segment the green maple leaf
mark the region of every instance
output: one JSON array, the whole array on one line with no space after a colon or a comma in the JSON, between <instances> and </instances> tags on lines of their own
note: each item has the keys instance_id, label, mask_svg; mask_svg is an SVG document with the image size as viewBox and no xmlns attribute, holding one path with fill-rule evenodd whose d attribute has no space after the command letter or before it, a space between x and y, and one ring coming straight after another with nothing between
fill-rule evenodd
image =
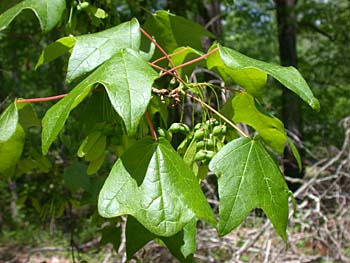
<instances>
[{"instance_id":1,"label":"green maple leaf","mask_svg":"<svg viewBox=\"0 0 350 263\"><path fill-rule=\"evenodd\" d=\"M319 101L314 96L307 83L297 69L291 66L290 67L286 67L257 60L246 56L232 49L220 46L219 47L219 53L223 63L228 70L239 72L241 71L244 73L239 80L241 80L250 76L252 80L259 79L264 75L266 80L267 74L270 75L277 80L287 88L295 93L315 110L319 111L320 107ZM246 90L254 95L258 94L262 91L261 88L256 90L253 85L251 89ZM249 81L247 81L248 85Z\"/></svg>"},{"instance_id":2,"label":"green maple leaf","mask_svg":"<svg viewBox=\"0 0 350 263\"><path fill-rule=\"evenodd\" d=\"M239 93L235 95L232 101L232 106L234 110L234 114L233 121L237 123L242 122L254 128L271 148L281 155L282 155L287 138L284 128L283 123L278 119L276 117L265 114L256 107L256 103L253 96L248 93Z\"/></svg>"},{"instance_id":3,"label":"green maple leaf","mask_svg":"<svg viewBox=\"0 0 350 263\"><path fill-rule=\"evenodd\" d=\"M66 5L65 0L25 0L12 7L2 14L0 16L0 31L6 28L13 20L16 16L20 14L23 10L28 9L32 10L37 17L39 21L41 28L44 32L47 32L54 28L61 18L63 12L64 12Z\"/></svg>"},{"instance_id":4,"label":"green maple leaf","mask_svg":"<svg viewBox=\"0 0 350 263\"><path fill-rule=\"evenodd\" d=\"M198 184L196 177L182 159L175 151L166 139L161 138L156 142L149 138L145 138L131 146L114 165L99 195L98 208L100 215L104 217L115 217L127 214L136 218L149 231L160 236L171 236L177 233L195 217L202 219L212 224L215 224L214 215L209 205Z\"/></svg>"},{"instance_id":5,"label":"green maple leaf","mask_svg":"<svg viewBox=\"0 0 350 263\"><path fill-rule=\"evenodd\" d=\"M62 129L69 115L70 111L80 104L83 99L88 95L95 83L100 83L105 87L112 105L115 110L123 120L129 134L134 134L141 119L146 110L151 97L151 90L154 79L158 77L157 73L140 57L140 54L132 50L121 50L112 57L81 82L64 98L48 110L43 119L42 146L43 153L46 154L50 146L59 133Z\"/></svg>"},{"instance_id":6,"label":"green maple leaf","mask_svg":"<svg viewBox=\"0 0 350 263\"><path fill-rule=\"evenodd\" d=\"M0 143L3 142L7 141L15 132L17 127L18 121L18 112L17 108L16 103L12 103L12 104L8 106L4 112L0 115Z\"/></svg>"},{"instance_id":7,"label":"green maple leaf","mask_svg":"<svg viewBox=\"0 0 350 263\"><path fill-rule=\"evenodd\" d=\"M288 204L289 190L276 163L260 141L247 138L239 138L224 146L211 161L209 166L218 176L219 195L220 199L219 212L220 219L218 225L218 231L220 235L225 235L241 224L244 220L254 208L261 208L270 220L279 235L286 241L286 229L288 218Z\"/></svg>"}]
</instances>

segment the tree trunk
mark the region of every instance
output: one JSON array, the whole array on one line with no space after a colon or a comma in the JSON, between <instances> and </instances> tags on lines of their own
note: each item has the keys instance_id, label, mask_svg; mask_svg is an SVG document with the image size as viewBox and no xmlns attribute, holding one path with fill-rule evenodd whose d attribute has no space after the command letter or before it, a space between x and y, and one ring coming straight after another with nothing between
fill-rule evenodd
<instances>
[{"instance_id":1,"label":"tree trunk","mask_svg":"<svg viewBox=\"0 0 350 263\"><path fill-rule=\"evenodd\" d=\"M297 59L296 40L297 36L296 29L297 25L296 20L296 13L295 9L297 0L275 0L277 14L278 34L280 58L281 64L284 66L292 66L297 67ZM294 93L283 87L282 100L282 119L288 131L301 140L301 123L300 100ZM295 178L299 178L303 177L303 172L299 172L297 164L290 149L286 148L284 155L284 171L285 175ZM289 184L289 186L293 191L297 189L298 185L296 184Z\"/></svg>"},{"instance_id":2,"label":"tree trunk","mask_svg":"<svg viewBox=\"0 0 350 263\"><path fill-rule=\"evenodd\" d=\"M13 221L13 222L17 223L21 222L20 221L17 204L17 199L18 199L16 182L9 180L9 185L8 185L10 192L10 197L11 195L10 201L10 205L11 217Z\"/></svg>"}]
</instances>

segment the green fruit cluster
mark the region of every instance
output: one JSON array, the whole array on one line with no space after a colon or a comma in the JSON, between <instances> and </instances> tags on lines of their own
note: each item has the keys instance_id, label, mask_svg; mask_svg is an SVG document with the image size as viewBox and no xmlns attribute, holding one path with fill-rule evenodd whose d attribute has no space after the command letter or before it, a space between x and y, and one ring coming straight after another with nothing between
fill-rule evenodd
<instances>
[{"instance_id":1,"label":"green fruit cluster","mask_svg":"<svg viewBox=\"0 0 350 263\"><path fill-rule=\"evenodd\" d=\"M213 119L209 119L204 123L198 123L194 128L193 138L196 142L196 149L197 151L194 158L195 161L200 161L204 164L207 164L214 156L218 150L218 142L222 140L227 131L227 127L225 125L221 125L217 120Z\"/></svg>"},{"instance_id":2,"label":"green fruit cluster","mask_svg":"<svg viewBox=\"0 0 350 263\"><path fill-rule=\"evenodd\" d=\"M168 130L169 131L173 133L181 133L185 135L189 134L190 133L190 129L187 124L181 123L172 123Z\"/></svg>"}]
</instances>

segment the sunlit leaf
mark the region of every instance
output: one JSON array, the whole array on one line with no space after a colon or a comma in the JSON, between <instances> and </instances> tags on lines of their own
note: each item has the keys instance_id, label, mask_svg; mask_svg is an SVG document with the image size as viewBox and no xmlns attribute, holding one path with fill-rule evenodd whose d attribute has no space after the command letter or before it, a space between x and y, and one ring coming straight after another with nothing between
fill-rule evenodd
<instances>
[{"instance_id":1,"label":"sunlit leaf","mask_svg":"<svg viewBox=\"0 0 350 263\"><path fill-rule=\"evenodd\" d=\"M221 55L220 57L220 52L216 52L207 58L207 65L208 69L211 69L219 73L224 80L227 81L231 79L238 85L242 87L249 93L255 96L255 97L259 97L263 95L264 90L267 80L267 74L258 69L249 67L245 68L235 68L227 67L222 60ZM210 50L216 47L215 44Z\"/></svg>"},{"instance_id":2,"label":"sunlit leaf","mask_svg":"<svg viewBox=\"0 0 350 263\"><path fill-rule=\"evenodd\" d=\"M6 109L0 116L0 142L4 142L6 141L15 133L18 121L18 112L17 110L16 103L11 103Z\"/></svg>"},{"instance_id":3,"label":"sunlit leaf","mask_svg":"<svg viewBox=\"0 0 350 263\"><path fill-rule=\"evenodd\" d=\"M130 50L122 50L95 72L99 72L98 81L105 86L112 105L124 122L127 130L128 134L134 134L140 121L146 110L151 98L151 91L153 82L158 76L156 72L141 58L139 54Z\"/></svg>"},{"instance_id":4,"label":"sunlit leaf","mask_svg":"<svg viewBox=\"0 0 350 263\"><path fill-rule=\"evenodd\" d=\"M198 184L196 177L178 154L174 151L169 143L166 139L160 138L158 143L148 137L132 145L127 151L114 165L100 193L98 209L100 214L104 217L115 217L126 214L132 215L146 228L151 232L160 236L171 236L177 233L195 217L202 219L212 224L216 224L213 214ZM141 183L138 187L138 182Z\"/></svg>"},{"instance_id":5,"label":"sunlit leaf","mask_svg":"<svg viewBox=\"0 0 350 263\"><path fill-rule=\"evenodd\" d=\"M62 14L65 9L66 5L66 0L24 0L11 8L7 10L7 11L0 15L0 30L5 29L12 21L16 16L20 14L23 10L28 9L32 10L37 17L39 21L42 31L47 32L54 28L61 18Z\"/></svg>"},{"instance_id":6,"label":"sunlit leaf","mask_svg":"<svg viewBox=\"0 0 350 263\"><path fill-rule=\"evenodd\" d=\"M220 57L225 65L227 67L234 70L258 70L266 74L270 75L277 80L287 88L295 93L315 110L319 110L320 107L319 102L314 96L308 85L297 69L293 67L285 67L275 64L271 64L248 57L234 50L225 47L219 46Z\"/></svg>"},{"instance_id":7,"label":"sunlit leaf","mask_svg":"<svg viewBox=\"0 0 350 263\"><path fill-rule=\"evenodd\" d=\"M234 110L234 115L233 120L237 123L241 122L246 124L254 128L271 148L282 156L285 145L287 137L285 132L283 123L277 118L263 113L256 107L256 103L253 96L247 93L239 93L235 95L232 101L232 106Z\"/></svg>"},{"instance_id":8,"label":"sunlit leaf","mask_svg":"<svg viewBox=\"0 0 350 263\"><path fill-rule=\"evenodd\" d=\"M219 209L219 218L218 231L220 235L225 235L241 224L244 220L254 208L261 208L270 220L279 235L286 241L286 230L288 218L288 204L289 190L276 163L260 141L247 138L240 138L232 141L223 147L215 156L210 163L209 168L215 172L218 177L219 196L220 200Z\"/></svg>"},{"instance_id":9,"label":"sunlit leaf","mask_svg":"<svg viewBox=\"0 0 350 263\"><path fill-rule=\"evenodd\" d=\"M76 42L69 60L67 72L67 82L70 82L78 77L90 72L124 48L128 48L138 50L140 45L140 40L141 38L140 27L138 22L135 18L130 21L109 29L97 33L84 35L75 37Z\"/></svg>"}]
</instances>

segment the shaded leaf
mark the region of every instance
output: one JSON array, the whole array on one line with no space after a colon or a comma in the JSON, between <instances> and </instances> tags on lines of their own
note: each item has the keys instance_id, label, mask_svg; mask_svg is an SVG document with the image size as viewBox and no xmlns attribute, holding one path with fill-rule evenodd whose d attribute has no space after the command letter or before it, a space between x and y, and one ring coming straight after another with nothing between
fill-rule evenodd
<instances>
[{"instance_id":1,"label":"shaded leaf","mask_svg":"<svg viewBox=\"0 0 350 263\"><path fill-rule=\"evenodd\" d=\"M108 17L108 14L102 9L97 7L90 4L85 10L92 19L92 23L97 26L101 23L103 22L99 21Z\"/></svg>"},{"instance_id":2,"label":"shaded leaf","mask_svg":"<svg viewBox=\"0 0 350 263\"><path fill-rule=\"evenodd\" d=\"M248 138L240 138L232 141L222 148L211 161L209 167L213 171L218 175L218 182L220 202L219 207L219 218L218 231L220 235L225 235L241 224L248 215L253 208L261 208L270 220L279 235L286 241L286 229L288 218L288 204L289 190L277 165L269 153L258 140L252 140Z\"/></svg>"},{"instance_id":3,"label":"shaded leaf","mask_svg":"<svg viewBox=\"0 0 350 263\"><path fill-rule=\"evenodd\" d=\"M175 257L181 262L192 262L192 257L190 256L194 254L196 247L196 219L194 218L190 223L185 226L183 230L173 236L169 237L164 237L158 236L150 232L140 224L137 220L130 216L128 217L126 228L126 246L127 258L130 260L135 253L143 247L149 242L157 239L161 240L171 253Z\"/></svg>"},{"instance_id":4,"label":"shaded leaf","mask_svg":"<svg viewBox=\"0 0 350 263\"><path fill-rule=\"evenodd\" d=\"M65 0L25 0L12 7L2 14L0 16L0 30L5 29L12 21L16 16L20 14L23 10L28 9L32 10L37 17L39 21L42 31L47 32L54 28L61 18L62 14L65 9L66 5L65 4Z\"/></svg>"},{"instance_id":5,"label":"shaded leaf","mask_svg":"<svg viewBox=\"0 0 350 263\"><path fill-rule=\"evenodd\" d=\"M92 148L87 152L85 156L84 156L86 161L93 161L98 159L101 158L102 155L104 155L105 150L107 142L107 139L105 135L101 135L92 146Z\"/></svg>"},{"instance_id":6,"label":"shaded leaf","mask_svg":"<svg viewBox=\"0 0 350 263\"><path fill-rule=\"evenodd\" d=\"M126 240L126 250L127 258L128 260L132 259L133 255L148 243L156 238L157 236L149 231L140 224L136 219L131 216L128 216L127 221L125 232Z\"/></svg>"},{"instance_id":7,"label":"shaded leaf","mask_svg":"<svg viewBox=\"0 0 350 263\"><path fill-rule=\"evenodd\" d=\"M135 18L130 21L109 29L97 33L84 35L75 37L76 42L69 60L67 72L67 82L70 82L80 76L91 71L109 59L123 48L129 48L137 50L139 49L141 36L139 22Z\"/></svg>"},{"instance_id":8,"label":"shaded leaf","mask_svg":"<svg viewBox=\"0 0 350 263\"><path fill-rule=\"evenodd\" d=\"M256 103L253 96L247 93L239 93L235 95L232 101L232 106L234 110L234 115L233 120L237 123L241 122L246 124L254 128L271 148L281 155L283 154L283 152L287 137L285 133L284 126L282 122L277 118L263 113L256 107Z\"/></svg>"},{"instance_id":9,"label":"shaded leaf","mask_svg":"<svg viewBox=\"0 0 350 263\"><path fill-rule=\"evenodd\" d=\"M88 153L95 150L94 149L96 143L100 138L103 135L101 131L97 130L98 131L93 131L87 135L80 146L78 150L77 155L82 158L83 157Z\"/></svg>"},{"instance_id":10,"label":"shaded leaf","mask_svg":"<svg viewBox=\"0 0 350 263\"><path fill-rule=\"evenodd\" d=\"M97 206L97 202L99 193L104 183L105 178L103 177L89 177L91 182L89 188L83 193L82 202L82 203L87 204L93 206Z\"/></svg>"},{"instance_id":11,"label":"shaded leaf","mask_svg":"<svg viewBox=\"0 0 350 263\"><path fill-rule=\"evenodd\" d=\"M122 232L120 227L117 227L112 225L110 226L104 227L101 232L102 232L102 237L100 243L101 245L105 245L109 243L111 243L112 244L115 251L117 252L121 242L121 238Z\"/></svg>"},{"instance_id":12,"label":"shaded leaf","mask_svg":"<svg viewBox=\"0 0 350 263\"><path fill-rule=\"evenodd\" d=\"M10 138L15 132L17 127L18 121L18 113L15 101L14 103L10 104L6 109L0 116L0 142L4 142L10 139Z\"/></svg>"},{"instance_id":13,"label":"shaded leaf","mask_svg":"<svg viewBox=\"0 0 350 263\"><path fill-rule=\"evenodd\" d=\"M150 34L154 36L156 40L165 51L169 53L173 51L177 48L181 46L188 46L198 50L202 50L201 37L206 36L213 38L215 38L215 36L200 25L184 18L170 13L166 11L158 11L148 18L144 26L145 30Z\"/></svg>"},{"instance_id":14,"label":"shaded leaf","mask_svg":"<svg viewBox=\"0 0 350 263\"><path fill-rule=\"evenodd\" d=\"M36 113L32 104L30 103L26 104L26 103L22 103L20 104L25 104L23 108L19 109L19 122L21 125L25 130L31 127L41 127L41 121L38 117Z\"/></svg>"},{"instance_id":15,"label":"shaded leaf","mask_svg":"<svg viewBox=\"0 0 350 263\"><path fill-rule=\"evenodd\" d=\"M90 178L87 176L86 171L86 165L81 163L77 161L74 162L74 163L69 166L65 168L63 175L64 182L67 187L72 191L76 191L80 189L87 190L88 190L91 184Z\"/></svg>"},{"instance_id":16,"label":"shaded leaf","mask_svg":"<svg viewBox=\"0 0 350 263\"><path fill-rule=\"evenodd\" d=\"M270 75L277 80L287 88L295 93L315 110L319 110L320 107L319 102L314 96L308 85L297 69L293 67L284 67L279 65L271 64L250 58L234 50L225 47L219 46L220 57L227 68L235 70L251 70L255 71L257 70Z\"/></svg>"},{"instance_id":17,"label":"shaded leaf","mask_svg":"<svg viewBox=\"0 0 350 263\"><path fill-rule=\"evenodd\" d=\"M36 165L36 169L39 169L37 170L44 173L48 173L51 170L52 166L52 164L48 158L39 153L33 148L31 148L30 151L30 156L32 156L32 160L35 164Z\"/></svg>"},{"instance_id":18,"label":"shaded leaf","mask_svg":"<svg viewBox=\"0 0 350 263\"><path fill-rule=\"evenodd\" d=\"M7 141L0 143L0 173L2 173L16 164L20 158L23 150L25 137L25 134L22 127L18 124L15 131L12 135Z\"/></svg>"},{"instance_id":19,"label":"shaded leaf","mask_svg":"<svg viewBox=\"0 0 350 263\"><path fill-rule=\"evenodd\" d=\"M158 143L149 138L146 138L132 145L127 151L114 165L100 193L98 208L100 215L104 217L115 217L126 214L132 215L145 227L154 234L162 236L171 236L177 233L189 222L195 217L202 219L212 224L215 224L214 216L198 184L196 177L178 154L174 150L168 141L164 138L160 138ZM137 183L143 178L142 184L138 187Z\"/></svg>"},{"instance_id":20,"label":"shaded leaf","mask_svg":"<svg viewBox=\"0 0 350 263\"><path fill-rule=\"evenodd\" d=\"M39 58L35 67L35 69L36 69L42 65L51 61L63 55L68 52L72 52L71 51L74 46L76 42L76 38L71 36L69 37L64 37L59 39L52 43L43 50Z\"/></svg>"},{"instance_id":21,"label":"shaded leaf","mask_svg":"<svg viewBox=\"0 0 350 263\"><path fill-rule=\"evenodd\" d=\"M104 154L103 153L100 157L90 162L88 166L87 171L86 171L88 175L91 175L97 172L102 166L104 162L106 155Z\"/></svg>"}]
</instances>

